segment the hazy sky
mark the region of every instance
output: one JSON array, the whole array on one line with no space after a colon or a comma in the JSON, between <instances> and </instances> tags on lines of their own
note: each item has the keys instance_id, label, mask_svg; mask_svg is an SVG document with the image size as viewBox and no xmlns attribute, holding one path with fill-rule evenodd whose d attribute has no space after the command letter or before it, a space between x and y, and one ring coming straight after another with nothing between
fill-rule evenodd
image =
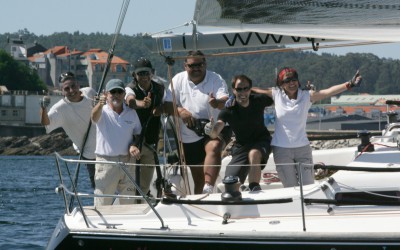
<instances>
[{"instance_id":1,"label":"hazy sky","mask_svg":"<svg viewBox=\"0 0 400 250\"><path fill-rule=\"evenodd\" d=\"M16 32L21 29L25 29L37 35L48 35L58 32L68 32L72 33L76 31L88 34L94 32L101 32L110 34L114 33L117 23L123 0L36 0L3 0L1 3L0 26L0 33L12 32ZM131 0L121 31L122 34L153 33L179 26L192 20L195 0ZM388 45L373 45L334 49L325 49L321 52L332 53L342 55L350 52L373 53L380 57L400 59L400 44L392 44ZM183 32L190 33L191 29L190 27L173 30L176 32Z\"/></svg>"}]
</instances>

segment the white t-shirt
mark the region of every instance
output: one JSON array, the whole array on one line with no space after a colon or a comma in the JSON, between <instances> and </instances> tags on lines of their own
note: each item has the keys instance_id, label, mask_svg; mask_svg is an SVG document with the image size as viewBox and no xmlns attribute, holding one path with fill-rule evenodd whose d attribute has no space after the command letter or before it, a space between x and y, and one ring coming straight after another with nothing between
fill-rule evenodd
<instances>
[{"instance_id":1,"label":"white t-shirt","mask_svg":"<svg viewBox=\"0 0 400 250\"><path fill-rule=\"evenodd\" d=\"M91 88L87 87L80 89L84 98L79 102L71 102L66 98L62 99L51 107L48 113L50 124L45 126L47 134L58 128L62 127L75 146L81 151L85 136L89 126L92 108L92 99L97 93ZM90 159L95 159L96 136L95 135L96 127L92 124L90 128L88 137L83 152L83 157Z\"/></svg>"},{"instance_id":2,"label":"white t-shirt","mask_svg":"<svg viewBox=\"0 0 400 250\"><path fill-rule=\"evenodd\" d=\"M141 131L141 124L138 116L135 110L130 108L123 104L123 110L121 114L119 114L112 110L108 104L103 106L102 113L100 119L96 122L97 131L96 135L97 141L96 149L95 153L98 155L107 156L114 156L129 155L129 146L132 141L134 135L139 135Z\"/></svg>"},{"instance_id":3,"label":"white t-shirt","mask_svg":"<svg viewBox=\"0 0 400 250\"><path fill-rule=\"evenodd\" d=\"M191 112L194 118L199 119L210 119L212 116L216 122L220 111L221 110L212 108L209 104L209 94L213 93L214 98L218 99L229 96L227 86L225 81L219 74L207 70L205 78L202 82L196 85L190 80L186 71L181 72L174 76L172 80L176 99L176 103L178 107L182 107ZM190 143L195 142L201 139L195 132L187 128L181 119L179 119L183 143ZM166 101L172 102L171 84L167 92Z\"/></svg>"},{"instance_id":4,"label":"white t-shirt","mask_svg":"<svg viewBox=\"0 0 400 250\"><path fill-rule=\"evenodd\" d=\"M275 121L275 129L271 145L280 147L293 148L301 147L309 144L306 132L306 126L308 111L312 104L309 91L298 90L298 94L297 99L293 100L289 99L289 98L284 91L274 87L272 90L272 95L275 105L276 118Z\"/></svg>"}]
</instances>

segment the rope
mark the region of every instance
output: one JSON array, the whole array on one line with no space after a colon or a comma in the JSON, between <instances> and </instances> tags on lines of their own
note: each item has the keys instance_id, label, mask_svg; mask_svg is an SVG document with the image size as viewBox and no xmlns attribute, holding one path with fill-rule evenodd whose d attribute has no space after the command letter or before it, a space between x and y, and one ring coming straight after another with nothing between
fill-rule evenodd
<instances>
[{"instance_id":1,"label":"rope","mask_svg":"<svg viewBox=\"0 0 400 250\"><path fill-rule=\"evenodd\" d=\"M186 194L191 193L190 188L188 176L188 172L184 152L182 140L179 120L179 116L177 108L176 99L173 82L172 79L172 65L168 64L168 77L170 81L171 91L173 102L172 100L174 115L174 120L175 126L177 133L176 133L178 141L178 143L177 141L181 162L181 167L183 179L185 186Z\"/></svg>"},{"instance_id":2,"label":"rope","mask_svg":"<svg viewBox=\"0 0 400 250\"><path fill-rule=\"evenodd\" d=\"M99 95L102 89L107 75L111 65L113 56L114 56L114 51L117 39L119 34L128 8L130 0L124 0L123 5L121 8L116 27L110 48L108 54L108 56L105 69L104 69L102 77L97 94L98 95Z\"/></svg>"}]
</instances>

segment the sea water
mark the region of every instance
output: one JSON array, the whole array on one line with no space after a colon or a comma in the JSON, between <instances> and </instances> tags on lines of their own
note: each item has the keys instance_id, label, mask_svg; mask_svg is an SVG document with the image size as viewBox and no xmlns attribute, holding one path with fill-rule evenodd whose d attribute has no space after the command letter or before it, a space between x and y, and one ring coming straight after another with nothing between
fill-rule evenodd
<instances>
[{"instance_id":1,"label":"sea water","mask_svg":"<svg viewBox=\"0 0 400 250\"><path fill-rule=\"evenodd\" d=\"M62 195L56 194L55 189L59 183L59 179L54 156L0 156L0 249L8 250L25 249L33 250L40 249L45 249L48 241L58 221L61 217L65 209ZM86 167L81 167L79 178L78 186L86 191L90 191L89 176L88 178Z\"/></svg>"}]
</instances>

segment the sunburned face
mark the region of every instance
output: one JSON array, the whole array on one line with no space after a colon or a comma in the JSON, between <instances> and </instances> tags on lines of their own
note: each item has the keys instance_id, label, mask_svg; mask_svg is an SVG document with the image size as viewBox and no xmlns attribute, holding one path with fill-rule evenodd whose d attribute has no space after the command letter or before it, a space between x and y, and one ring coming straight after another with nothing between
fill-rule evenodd
<instances>
[{"instance_id":1,"label":"sunburned face","mask_svg":"<svg viewBox=\"0 0 400 250\"><path fill-rule=\"evenodd\" d=\"M190 80L196 84L199 83L204 80L206 73L206 63L203 57L190 57L186 59L185 65L185 69L188 73Z\"/></svg>"},{"instance_id":2,"label":"sunburned face","mask_svg":"<svg viewBox=\"0 0 400 250\"><path fill-rule=\"evenodd\" d=\"M121 89L112 89L111 91L107 92L107 102L114 108L118 108L122 107L125 95L125 91Z\"/></svg>"},{"instance_id":3,"label":"sunburned face","mask_svg":"<svg viewBox=\"0 0 400 250\"><path fill-rule=\"evenodd\" d=\"M64 96L71 102L78 102L82 100L81 91L80 93L79 85L76 81L72 80L66 80L62 85L62 91Z\"/></svg>"},{"instance_id":4,"label":"sunburned face","mask_svg":"<svg viewBox=\"0 0 400 250\"><path fill-rule=\"evenodd\" d=\"M235 83L235 87L233 90L234 93L236 97L236 101L243 106L247 106L249 101L249 97L251 92L251 88L249 83L245 80L239 79L237 79Z\"/></svg>"}]
</instances>

